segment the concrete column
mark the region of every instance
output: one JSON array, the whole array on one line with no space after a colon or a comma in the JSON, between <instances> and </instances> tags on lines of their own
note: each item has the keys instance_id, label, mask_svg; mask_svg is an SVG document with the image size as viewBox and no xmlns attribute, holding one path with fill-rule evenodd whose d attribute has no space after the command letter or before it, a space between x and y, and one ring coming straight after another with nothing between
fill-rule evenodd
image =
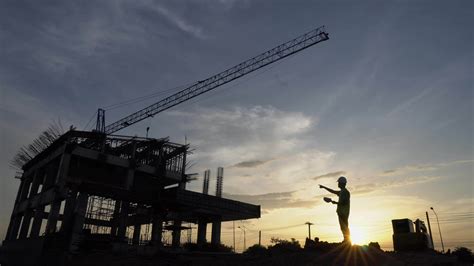
<instances>
[{"instance_id":1,"label":"concrete column","mask_svg":"<svg viewBox=\"0 0 474 266\"><path fill-rule=\"evenodd\" d=\"M77 190L71 190L68 197L65 201L65 204L63 217L60 231L65 232L66 232L70 231L73 225L74 217L74 211L77 199Z\"/></svg>"},{"instance_id":2,"label":"concrete column","mask_svg":"<svg viewBox=\"0 0 474 266\"><path fill-rule=\"evenodd\" d=\"M38 206L38 207L34 212L33 223L31 228L30 237L38 237L40 233L41 227L43 220L44 206Z\"/></svg>"},{"instance_id":3,"label":"concrete column","mask_svg":"<svg viewBox=\"0 0 474 266\"><path fill-rule=\"evenodd\" d=\"M74 253L78 251L80 245L83 238L83 228L85 220L85 216L87 211L88 198L88 194L84 193L80 193L77 198L76 205L74 211L74 215L71 238L70 243L69 250Z\"/></svg>"},{"instance_id":4,"label":"concrete column","mask_svg":"<svg viewBox=\"0 0 474 266\"><path fill-rule=\"evenodd\" d=\"M135 163L136 147L136 142L133 142L132 149L133 149L132 152L131 159L129 159L130 163L131 166L128 169L127 174L127 178L125 181L125 188L129 190L132 188L134 181L135 166L136 162Z\"/></svg>"},{"instance_id":5,"label":"concrete column","mask_svg":"<svg viewBox=\"0 0 474 266\"><path fill-rule=\"evenodd\" d=\"M140 224L136 224L135 223L134 228L132 243L135 245L139 245L140 240L141 226Z\"/></svg>"},{"instance_id":6,"label":"concrete column","mask_svg":"<svg viewBox=\"0 0 474 266\"><path fill-rule=\"evenodd\" d=\"M21 192L20 193L19 202L21 202L26 199L28 198L28 196L31 184L31 179L27 178L29 179L26 179L22 180Z\"/></svg>"},{"instance_id":7,"label":"concrete column","mask_svg":"<svg viewBox=\"0 0 474 266\"><path fill-rule=\"evenodd\" d=\"M6 239L10 240L14 240L17 239L19 229L21 224L22 216L21 214L17 214L19 215L15 215L11 217L9 228L7 232L7 236Z\"/></svg>"},{"instance_id":8,"label":"concrete column","mask_svg":"<svg viewBox=\"0 0 474 266\"><path fill-rule=\"evenodd\" d=\"M19 235L18 239L24 239L28 237L28 232L30 227L31 219L33 215L33 211L31 209L27 209L24 214Z\"/></svg>"},{"instance_id":9,"label":"concrete column","mask_svg":"<svg viewBox=\"0 0 474 266\"><path fill-rule=\"evenodd\" d=\"M15 203L18 203L20 200L21 193L24 185L25 185L25 179L21 179L20 184L18 188L17 194L15 199Z\"/></svg>"},{"instance_id":10,"label":"concrete column","mask_svg":"<svg viewBox=\"0 0 474 266\"><path fill-rule=\"evenodd\" d=\"M30 198L37 194L38 194L38 189L39 187L42 183L43 182L42 177L39 172L39 170L36 170L34 174L33 181L32 180L31 186L30 193L28 197Z\"/></svg>"},{"instance_id":11,"label":"concrete column","mask_svg":"<svg viewBox=\"0 0 474 266\"><path fill-rule=\"evenodd\" d=\"M198 227L197 242L198 246L201 246L206 243L207 226L207 222L204 220L199 220L198 223Z\"/></svg>"},{"instance_id":12,"label":"concrete column","mask_svg":"<svg viewBox=\"0 0 474 266\"><path fill-rule=\"evenodd\" d=\"M121 201L117 200L115 201L113 217L111 223L112 221L111 230L111 235L113 236L117 236L117 231L119 223L120 217L120 211Z\"/></svg>"},{"instance_id":13,"label":"concrete column","mask_svg":"<svg viewBox=\"0 0 474 266\"><path fill-rule=\"evenodd\" d=\"M54 170L53 165L50 164L45 167L45 173L43 182L43 186L42 191L45 191L53 185L55 181L57 174L57 172L54 172Z\"/></svg>"},{"instance_id":14,"label":"concrete column","mask_svg":"<svg viewBox=\"0 0 474 266\"><path fill-rule=\"evenodd\" d=\"M211 242L213 245L217 245L220 244L221 230L221 223L220 219L212 222L212 229Z\"/></svg>"},{"instance_id":15,"label":"concrete column","mask_svg":"<svg viewBox=\"0 0 474 266\"><path fill-rule=\"evenodd\" d=\"M186 189L187 179L185 172L186 168L186 151L183 155L182 162L182 171L181 175L182 175L181 181L178 186L178 188L182 189Z\"/></svg>"},{"instance_id":16,"label":"concrete column","mask_svg":"<svg viewBox=\"0 0 474 266\"><path fill-rule=\"evenodd\" d=\"M153 217L152 224L152 230L151 241L153 245L157 246L161 246L162 244L162 238L163 222L163 218L161 214L159 213L155 213Z\"/></svg>"},{"instance_id":17,"label":"concrete column","mask_svg":"<svg viewBox=\"0 0 474 266\"><path fill-rule=\"evenodd\" d=\"M56 227L59 216L60 209L61 203L60 201L56 201L51 204L51 208L48 216L48 220L46 226L46 234L54 233L56 231Z\"/></svg>"},{"instance_id":18,"label":"concrete column","mask_svg":"<svg viewBox=\"0 0 474 266\"><path fill-rule=\"evenodd\" d=\"M181 230L180 229L181 225L181 221L179 220L175 220L173 223L172 240L172 247L174 248L178 248L180 245Z\"/></svg>"},{"instance_id":19,"label":"concrete column","mask_svg":"<svg viewBox=\"0 0 474 266\"><path fill-rule=\"evenodd\" d=\"M65 181L64 179L66 178L69 168L70 161L71 157L71 154L65 153L62 154L61 159L59 166L58 171L55 178L54 183L55 184L59 183L63 184Z\"/></svg>"},{"instance_id":20,"label":"concrete column","mask_svg":"<svg viewBox=\"0 0 474 266\"><path fill-rule=\"evenodd\" d=\"M18 232L20 225L22 216L18 214L15 213L18 205L21 200L21 196L23 189L23 188L26 184L25 179L22 179L19 186L14 206L7 231L5 240L14 240L18 234Z\"/></svg>"},{"instance_id":21,"label":"concrete column","mask_svg":"<svg viewBox=\"0 0 474 266\"><path fill-rule=\"evenodd\" d=\"M122 201L121 205L121 209L119 223L117 231L117 237L121 239L122 240L124 240L126 235L127 221L129 209L129 202L127 201Z\"/></svg>"}]
</instances>

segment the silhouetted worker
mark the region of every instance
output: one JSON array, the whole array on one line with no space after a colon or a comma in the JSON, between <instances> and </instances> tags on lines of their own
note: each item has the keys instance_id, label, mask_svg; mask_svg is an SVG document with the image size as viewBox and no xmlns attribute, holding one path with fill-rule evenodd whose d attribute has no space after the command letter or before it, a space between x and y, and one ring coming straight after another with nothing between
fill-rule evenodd
<instances>
[{"instance_id":1,"label":"silhouetted worker","mask_svg":"<svg viewBox=\"0 0 474 266\"><path fill-rule=\"evenodd\" d=\"M343 243L350 243L350 233L348 224L348 220L350 211L350 192L346 189L347 179L342 175L337 181L338 183L338 187L342 190L338 191L334 190L322 185L319 185L320 188L323 188L332 193L337 195L339 197L339 201L332 201L334 200L327 201L332 203L337 205L337 212L339 220L340 228L342 232L344 239Z\"/></svg>"}]
</instances>

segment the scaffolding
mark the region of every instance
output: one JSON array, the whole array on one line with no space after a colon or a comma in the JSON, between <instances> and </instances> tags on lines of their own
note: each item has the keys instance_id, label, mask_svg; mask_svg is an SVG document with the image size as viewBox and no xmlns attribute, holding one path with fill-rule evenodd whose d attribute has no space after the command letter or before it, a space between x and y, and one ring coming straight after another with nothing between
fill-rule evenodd
<instances>
[{"instance_id":1,"label":"scaffolding","mask_svg":"<svg viewBox=\"0 0 474 266\"><path fill-rule=\"evenodd\" d=\"M105 226L97 225L97 221L105 221L109 222L113 219L115 210L116 201L110 198L103 197L97 196L89 196L87 209L86 216L86 221L84 224L84 229L88 229L93 234L111 234L111 226ZM96 223L91 223L93 221Z\"/></svg>"}]
</instances>

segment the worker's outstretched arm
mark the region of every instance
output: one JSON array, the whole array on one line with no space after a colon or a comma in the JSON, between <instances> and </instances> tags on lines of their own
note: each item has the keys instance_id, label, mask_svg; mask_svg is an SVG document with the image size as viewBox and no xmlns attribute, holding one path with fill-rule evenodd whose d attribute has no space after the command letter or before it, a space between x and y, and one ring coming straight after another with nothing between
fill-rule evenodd
<instances>
[{"instance_id":1,"label":"worker's outstretched arm","mask_svg":"<svg viewBox=\"0 0 474 266\"><path fill-rule=\"evenodd\" d=\"M338 195L339 195L340 191L337 191L329 188L323 185L319 185L320 188L324 188L325 189L331 193Z\"/></svg>"}]
</instances>

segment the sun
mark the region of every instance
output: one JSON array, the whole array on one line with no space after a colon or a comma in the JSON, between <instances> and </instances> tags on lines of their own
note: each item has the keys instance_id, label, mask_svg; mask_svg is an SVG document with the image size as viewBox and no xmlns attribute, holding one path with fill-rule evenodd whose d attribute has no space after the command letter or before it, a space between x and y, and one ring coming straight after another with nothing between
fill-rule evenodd
<instances>
[{"instance_id":1,"label":"sun","mask_svg":"<svg viewBox=\"0 0 474 266\"><path fill-rule=\"evenodd\" d=\"M351 240L352 244L363 245L363 244L367 244L367 240L366 236L367 234L359 228L355 227L350 229L351 236Z\"/></svg>"}]
</instances>

